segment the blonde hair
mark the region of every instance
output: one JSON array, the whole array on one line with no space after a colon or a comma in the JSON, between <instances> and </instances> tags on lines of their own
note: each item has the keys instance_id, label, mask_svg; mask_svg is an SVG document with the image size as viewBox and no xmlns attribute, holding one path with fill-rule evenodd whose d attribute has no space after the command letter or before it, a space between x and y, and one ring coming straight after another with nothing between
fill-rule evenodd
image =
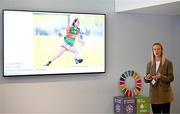
<instances>
[{"instance_id":1,"label":"blonde hair","mask_svg":"<svg viewBox=\"0 0 180 114\"><path fill-rule=\"evenodd\" d=\"M155 60L155 56L153 52L153 48L155 45L159 45L161 48L161 60L162 66L164 64L165 60L164 48L163 47L161 43L156 42L156 44L155 42L152 46L151 53L151 60L152 66L154 64Z\"/></svg>"}]
</instances>

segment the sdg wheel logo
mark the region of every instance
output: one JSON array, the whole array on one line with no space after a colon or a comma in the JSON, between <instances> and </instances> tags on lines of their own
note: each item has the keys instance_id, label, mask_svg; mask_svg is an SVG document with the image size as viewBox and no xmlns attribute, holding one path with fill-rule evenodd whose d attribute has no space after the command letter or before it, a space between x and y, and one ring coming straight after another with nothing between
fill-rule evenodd
<instances>
[{"instance_id":1,"label":"sdg wheel logo","mask_svg":"<svg viewBox=\"0 0 180 114\"><path fill-rule=\"evenodd\" d=\"M120 77L120 83L119 81L120 87L120 89L124 95L129 97L133 96L137 96L139 93L141 89L142 85L141 77L134 71L132 70L131 70L124 72Z\"/></svg>"}]
</instances>

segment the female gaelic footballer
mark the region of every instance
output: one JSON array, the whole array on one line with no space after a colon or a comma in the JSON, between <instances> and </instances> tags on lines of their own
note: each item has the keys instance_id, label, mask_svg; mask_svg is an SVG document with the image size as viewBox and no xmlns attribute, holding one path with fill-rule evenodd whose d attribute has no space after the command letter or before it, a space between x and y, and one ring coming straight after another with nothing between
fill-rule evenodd
<instances>
[{"instance_id":1,"label":"female gaelic footballer","mask_svg":"<svg viewBox=\"0 0 180 114\"><path fill-rule=\"evenodd\" d=\"M62 55L65 51L69 51L73 53L74 53L75 57L75 63L78 64L83 62L83 59L79 58L79 53L77 49L76 49L74 45L75 43L76 38L78 39L79 43L84 44L83 40L80 38L80 34L79 21L77 17L75 20L74 18L74 20L71 27L68 24L68 27L66 29L66 36L64 38L64 43L60 46L60 50L52 57L50 61L49 61L43 66L48 66L56 59Z\"/></svg>"}]
</instances>

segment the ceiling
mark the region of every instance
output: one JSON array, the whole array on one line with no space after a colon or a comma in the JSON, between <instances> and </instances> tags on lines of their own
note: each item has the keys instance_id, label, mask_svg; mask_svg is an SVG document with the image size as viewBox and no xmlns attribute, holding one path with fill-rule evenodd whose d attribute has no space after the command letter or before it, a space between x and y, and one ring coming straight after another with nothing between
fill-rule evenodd
<instances>
[{"instance_id":1,"label":"ceiling","mask_svg":"<svg viewBox=\"0 0 180 114\"><path fill-rule=\"evenodd\" d=\"M160 5L153 6L142 8L136 9L125 11L122 12L135 13L150 14L154 14L169 15L180 15L180 1L176 1L178 2L169 3Z\"/></svg>"}]
</instances>

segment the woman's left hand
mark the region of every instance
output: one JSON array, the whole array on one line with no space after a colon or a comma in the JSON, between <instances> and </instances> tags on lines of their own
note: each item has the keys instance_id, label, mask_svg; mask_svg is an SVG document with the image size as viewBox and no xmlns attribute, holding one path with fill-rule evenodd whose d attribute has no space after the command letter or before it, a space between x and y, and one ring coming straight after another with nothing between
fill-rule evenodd
<instances>
[{"instance_id":1,"label":"woman's left hand","mask_svg":"<svg viewBox=\"0 0 180 114\"><path fill-rule=\"evenodd\" d=\"M161 74L159 72L156 76L157 79L160 79L161 78Z\"/></svg>"}]
</instances>

